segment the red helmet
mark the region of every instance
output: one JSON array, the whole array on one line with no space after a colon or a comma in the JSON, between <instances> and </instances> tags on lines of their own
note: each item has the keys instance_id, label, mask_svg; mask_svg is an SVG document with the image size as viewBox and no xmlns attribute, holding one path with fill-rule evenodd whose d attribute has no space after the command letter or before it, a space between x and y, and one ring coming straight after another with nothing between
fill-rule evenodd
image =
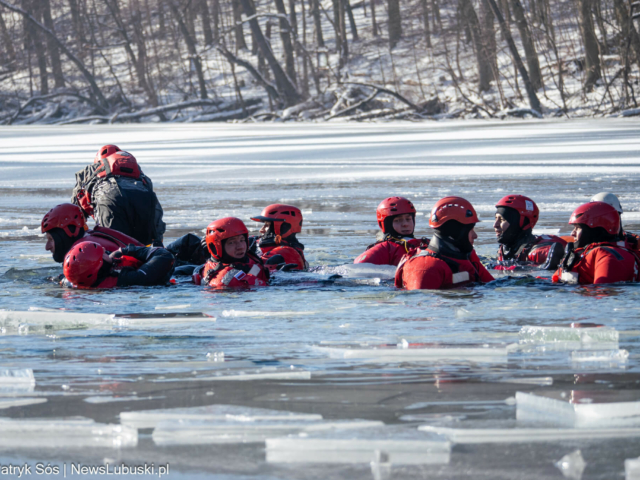
<instances>
[{"instance_id":1,"label":"red helmet","mask_svg":"<svg viewBox=\"0 0 640 480\"><path fill-rule=\"evenodd\" d=\"M114 145L106 145L102 147L101 147L96 154L94 159L94 163L98 163L101 159L105 158L121 150L118 146Z\"/></svg>"},{"instance_id":2,"label":"red helmet","mask_svg":"<svg viewBox=\"0 0 640 480\"><path fill-rule=\"evenodd\" d=\"M213 222L207 227L205 239L210 253L213 257L219 260L223 257L223 240L239 235L245 235L245 238L248 238L248 231L244 223L240 219L233 217L226 217Z\"/></svg>"},{"instance_id":3,"label":"red helmet","mask_svg":"<svg viewBox=\"0 0 640 480\"><path fill-rule=\"evenodd\" d=\"M81 229L87 229L84 215L79 206L68 203L58 205L49 211L43 218L41 225L41 232L44 233L54 228L61 228L70 237L76 236ZM68 228L72 225L75 226L77 230L73 232Z\"/></svg>"},{"instance_id":4,"label":"red helmet","mask_svg":"<svg viewBox=\"0 0 640 480\"><path fill-rule=\"evenodd\" d=\"M466 200L460 197L450 196L452 197L446 197L438 201L432 209L429 221L429 226L433 228L439 228L445 223L450 220L455 220L465 225L472 224L479 222L477 215L473 206Z\"/></svg>"},{"instance_id":5,"label":"red helmet","mask_svg":"<svg viewBox=\"0 0 640 480\"><path fill-rule=\"evenodd\" d=\"M578 207L572 214L568 224L583 224L591 228L602 227L610 234L615 235L620 231L620 216L615 208L607 203L603 202L589 202Z\"/></svg>"},{"instance_id":6,"label":"red helmet","mask_svg":"<svg viewBox=\"0 0 640 480\"><path fill-rule=\"evenodd\" d=\"M533 229L539 218L539 210L535 202L528 197L521 195L508 195L499 200L495 206L498 207L507 207L515 209L520 215L520 228L523 230ZM526 218L530 221L525 227L524 222L525 218Z\"/></svg>"},{"instance_id":7,"label":"red helmet","mask_svg":"<svg viewBox=\"0 0 640 480\"><path fill-rule=\"evenodd\" d=\"M251 217L251 220L259 222L273 222L275 235L285 238L293 234L301 232L303 218L300 209L294 206L282 204L273 204L264 208L260 216ZM283 229L283 224L288 224L290 229Z\"/></svg>"},{"instance_id":8,"label":"red helmet","mask_svg":"<svg viewBox=\"0 0 640 480\"><path fill-rule=\"evenodd\" d=\"M104 262L103 257L105 250L102 246L94 242L82 242L74 246L65 257L63 269L64 275L69 282L80 288L90 288L97 280L98 273Z\"/></svg>"},{"instance_id":9,"label":"red helmet","mask_svg":"<svg viewBox=\"0 0 640 480\"><path fill-rule=\"evenodd\" d=\"M385 219L393 216L405 214L411 214L415 216L416 210L412 202L403 197L396 196L387 198L379 204L376 211L378 224L383 233L387 233L385 225Z\"/></svg>"}]
</instances>

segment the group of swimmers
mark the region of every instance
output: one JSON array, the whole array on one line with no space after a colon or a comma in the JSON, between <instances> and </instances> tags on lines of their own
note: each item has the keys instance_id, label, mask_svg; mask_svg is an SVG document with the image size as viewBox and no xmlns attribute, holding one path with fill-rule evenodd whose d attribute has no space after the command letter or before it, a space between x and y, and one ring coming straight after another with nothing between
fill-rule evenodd
<instances>
[{"instance_id":1,"label":"group of swimmers","mask_svg":"<svg viewBox=\"0 0 640 480\"><path fill-rule=\"evenodd\" d=\"M74 191L73 203L57 205L44 216L41 228L47 239L46 247L56 261L63 263L64 283L75 288L107 288L137 285L165 285L176 274L190 274L194 283L219 288L266 286L275 271L308 270L303 246L296 236L302 231L303 217L300 209L292 205L276 204L268 206L251 220L263 223L258 236L251 237L242 219L227 217L210 223L203 238L189 233L165 247L157 236L162 210L158 203L149 211L156 217L147 223L154 232L140 232L140 225L131 225L131 232L138 232L137 237L99 223L90 231L85 220L92 215L100 223L94 212L102 208L99 195L94 199L81 183ZM529 267L556 270L551 281L579 284L595 284L640 281L640 258L638 237L622 229L620 217L623 211L618 198L612 193L600 193L574 211L569 220L573 230L570 237L563 237L532 234L540 213L534 200L522 195L508 195L497 202L494 227L499 245L497 260L488 268L498 270L512 270ZM477 235L474 229L479 220L472 203L460 197L450 196L436 202L429 217L429 224L434 233L430 239L414 237L416 210L411 201L400 196L384 199L377 208L377 220L381 232L378 240L357 257L353 262L396 266L395 286L407 289L443 289L493 281L494 277L478 258L473 246ZM152 184L141 171L132 155L111 145L100 148L93 164L83 169L95 184L92 188L99 192L101 180L117 186L122 176L130 180L132 191ZM128 228L128 222L137 222L133 203L124 209L131 220L113 214L126 198L111 197L106 220L113 219Z\"/></svg>"}]
</instances>

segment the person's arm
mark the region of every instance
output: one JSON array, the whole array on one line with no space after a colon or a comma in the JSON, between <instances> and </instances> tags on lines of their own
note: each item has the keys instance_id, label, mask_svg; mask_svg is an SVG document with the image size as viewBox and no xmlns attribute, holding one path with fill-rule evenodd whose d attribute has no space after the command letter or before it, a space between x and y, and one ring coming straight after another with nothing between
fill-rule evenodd
<instances>
[{"instance_id":1,"label":"person's arm","mask_svg":"<svg viewBox=\"0 0 640 480\"><path fill-rule=\"evenodd\" d=\"M166 249L173 254L179 263L188 263L198 265L205 263L209 256L208 250L202 238L190 233L179 238L167 246Z\"/></svg>"},{"instance_id":2,"label":"person's arm","mask_svg":"<svg viewBox=\"0 0 640 480\"><path fill-rule=\"evenodd\" d=\"M486 283L496 280L488 271L481 262L474 249L470 256L470 260L476 267L477 272L481 282Z\"/></svg>"},{"instance_id":3,"label":"person's arm","mask_svg":"<svg viewBox=\"0 0 640 480\"><path fill-rule=\"evenodd\" d=\"M393 265L393 264L389 249L389 242L383 242L373 246L361 254L354 260L354 264L367 263L378 265Z\"/></svg>"},{"instance_id":4,"label":"person's arm","mask_svg":"<svg viewBox=\"0 0 640 480\"><path fill-rule=\"evenodd\" d=\"M625 268L624 263L625 261L623 256L618 252L612 249L606 248L598 248L596 253L594 253L596 257L594 264L593 284L600 284L613 283L627 280L624 276Z\"/></svg>"},{"instance_id":5,"label":"person's arm","mask_svg":"<svg viewBox=\"0 0 640 480\"><path fill-rule=\"evenodd\" d=\"M158 285L164 284L169 280L172 273L175 260L173 256L168 250L158 247L139 247L130 245L121 249L122 255L132 257L144 263L137 269L126 267L121 270L118 277L118 286L124 286L139 285L143 286Z\"/></svg>"}]
</instances>

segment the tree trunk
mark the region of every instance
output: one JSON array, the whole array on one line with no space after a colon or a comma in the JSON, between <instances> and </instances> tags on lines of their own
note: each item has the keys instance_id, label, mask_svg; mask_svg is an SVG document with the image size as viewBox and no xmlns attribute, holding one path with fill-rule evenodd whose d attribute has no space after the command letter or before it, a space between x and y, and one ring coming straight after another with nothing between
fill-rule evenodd
<instances>
[{"instance_id":1,"label":"tree trunk","mask_svg":"<svg viewBox=\"0 0 640 480\"><path fill-rule=\"evenodd\" d=\"M30 45L35 51L39 71L40 83L40 95L46 95L49 93L47 64L45 52L40 32L36 26L25 20L25 29L28 35ZM28 11L39 23L42 19L42 7L39 0L26 0L24 4Z\"/></svg>"},{"instance_id":2,"label":"tree trunk","mask_svg":"<svg viewBox=\"0 0 640 480\"><path fill-rule=\"evenodd\" d=\"M435 32L437 31L442 32L443 28L442 21L440 13L440 8L438 0L432 0L433 23L433 31Z\"/></svg>"},{"instance_id":3,"label":"tree trunk","mask_svg":"<svg viewBox=\"0 0 640 480\"><path fill-rule=\"evenodd\" d=\"M475 51L478 68L478 87L481 92L489 90L493 79L493 71L490 64L489 55L486 44L483 38L479 21L473 6L470 0L460 0L460 4L461 16L468 25Z\"/></svg>"},{"instance_id":4,"label":"tree trunk","mask_svg":"<svg viewBox=\"0 0 640 480\"><path fill-rule=\"evenodd\" d=\"M190 58L196 72L200 93L200 98L204 99L208 98L201 60L197 52L196 46L195 42L191 36L188 28L185 22L173 0L169 0L169 5L178 23L181 32L186 43Z\"/></svg>"},{"instance_id":5,"label":"tree trunk","mask_svg":"<svg viewBox=\"0 0 640 480\"><path fill-rule=\"evenodd\" d=\"M218 40L219 36L220 9L219 0L212 0L212 4L211 13L213 29L213 36L214 40Z\"/></svg>"},{"instance_id":6,"label":"tree trunk","mask_svg":"<svg viewBox=\"0 0 640 480\"><path fill-rule=\"evenodd\" d=\"M349 21L353 41L357 41L359 39L355 20L349 0L342 0L344 4Z\"/></svg>"},{"instance_id":7,"label":"tree trunk","mask_svg":"<svg viewBox=\"0 0 640 480\"><path fill-rule=\"evenodd\" d=\"M149 75L147 50L146 45L146 41L144 35L144 28L142 24L142 14L139 9L131 16L134 34L134 39L137 49L137 60L136 71L138 76L142 79L141 86L145 91L152 106L155 107L159 106L157 95L151 79Z\"/></svg>"},{"instance_id":8,"label":"tree trunk","mask_svg":"<svg viewBox=\"0 0 640 480\"><path fill-rule=\"evenodd\" d=\"M427 0L420 0L421 6L422 8L423 18L424 31L426 46L431 49L431 32L429 20L429 13L428 4Z\"/></svg>"},{"instance_id":9,"label":"tree trunk","mask_svg":"<svg viewBox=\"0 0 640 480\"><path fill-rule=\"evenodd\" d=\"M629 44L635 55L635 61L640 69L640 37L636 29L634 24L631 20L629 14L628 9L623 0L614 0L614 4L617 20L622 34L621 36L623 53L625 55Z\"/></svg>"},{"instance_id":10,"label":"tree trunk","mask_svg":"<svg viewBox=\"0 0 640 480\"><path fill-rule=\"evenodd\" d=\"M512 54L516 66L522 77L528 96L531 109L541 113L541 105L531 82L526 69L518 52L510 32L507 27L504 19L495 1L496 0L487 0L497 19L504 38L507 42Z\"/></svg>"},{"instance_id":11,"label":"tree trunk","mask_svg":"<svg viewBox=\"0 0 640 480\"><path fill-rule=\"evenodd\" d=\"M299 33L298 28L296 11L295 6L295 0L289 0L289 21L292 29L295 34L296 38L297 37Z\"/></svg>"},{"instance_id":12,"label":"tree trunk","mask_svg":"<svg viewBox=\"0 0 640 480\"><path fill-rule=\"evenodd\" d=\"M247 45L245 39L243 29L243 24L240 24L235 27L235 35L236 51L243 49L247 50ZM233 20L237 25L241 20L241 5L240 0L231 0L233 13Z\"/></svg>"},{"instance_id":13,"label":"tree trunk","mask_svg":"<svg viewBox=\"0 0 640 480\"><path fill-rule=\"evenodd\" d=\"M16 56L15 49L4 19L0 12L0 33L2 41L4 56L3 58L6 64L12 64L15 60Z\"/></svg>"},{"instance_id":14,"label":"tree trunk","mask_svg":"<svg viewBox=\"0 0 640 480\"><path fill-rule=\"evenodd\" d=\"M210 45L214 42L214 38L211 26L211 18L208 5L207 0L199 0L199 7L201 20L202 22L205 45Z\"/></svg>"},{"instance_id":15,"label":"tree trunk","mask_svg":"<svg viewBox=\"0 0 640 480\"><path fill-rule=\"evenodd\" d=\"M64 88L65 84L59 50L57 44L51 38L47 38L47 48L51 62L51 66L54 79L55 88ZM48 29L55 33L51 11L50 0L40 0L43 16L43 23Z\"/></svg>"},{"instance_id":16,"label":"tree trunk","mask_svg":"<svg viewBox=\"0 0 640 480\"><path fill-rule=\"evenodd\" d=\"M379 35L378 27L376 19L375 2L377 0L370 0L371 13L372 23L372 33L374 37Z\"/></svg>"},{"instance_id":17,"label":"tree trunk","mask_svg":"<svg viewBox=\"0 0 640 480\"><path fill-rule=\"evenodd\" d=\"M401 14L400 11L399 0L388 0L388 21L389 43L391 49L393 49L396 45L402 36Z\"/></svg>"},{"instance_id":18,"label":"tree trunk","mask_svg":"<svg viewBox=\"0 0 640 480\"><path fill-rule=\"evenodd\" d=\"M491 8L486 0L482 0L481 3L482 33L483 43L485 44L489 63L488 68L491 70L490 77L492 81L498 81L497 54L497 49L495 29L495 18Z\"/></svg>"},{"instance_id":19,"label":"tree trunk","mask_svg":"<svg viewBox=\"0 0 640 480\"><path fill-rule=\"evenodd\" d=\"M540 68L539 61L532 36L525 15L524 9L520 0L511 0L512 9L516 24L520 34L524 48L528 71L533 88L538 91L542 86L542 76Z\"/></svg>"},{"instance_id":20,"label":"tree trunk","mask_svg":"<svg viewBox=\"0 0 640 480\"><path fill-rule=\"evenodd\" d=\"M601 70L599 52L599 46L595 32L591 10L593 0L579 0L580 26L585 52L585 66L584 64L585 77L584 88L586 92L592 91L595 84L601 77Z\"/></svg>"},{"instance_id":21,"label":"tree trunk","mask_svg":"<svg viewBox=\"0 0 640 480\"><path fill-rule=\"evenodd\" d=\"M317 46L321 48L325 46L322 30L322 27L319 4L320 0L311 0L312 4L312 11L314 23L314 27Z\"/></svg>"},{"instance_id":22,"label":"tree trunk","mask_svg":"<svg viewBox=\"0 0 640 480\"><path fill-rule=\"evenodd\" d=\"M71 13L73 29L78 46L81 46L86 43L84 32L84 28L83 24L81 20L80 11L78 5L77 0L68 0L69 5Z\"/></svg>"},{"instance_id":23,"label":"tree trunk","mask_svg":"<svg viewBox=\"0 0 640 480\"><path fill-rule=\"evenodd\" d=\"M285 66L287 74L294 84L297 84L293 46L291 40L289 25L285 19L279 18L279 28L285 56ZM276 8L279 14L286 16L286 9L283 0L275 0Z\"/></svg>"},{"instance_id":24,"label":"tree trunk","mask_svg":"<svg viewBox=\"0 0 640 480\"><path fill-rule=\"evenodd\" d=\"M291 106L300 102L301 98L295 86L286 74L276 59L270 47L261 30L258 22L256 18L252 18L249 22L250 27L253 31L261 51L269 65L274 75L277 87L287 106ZM240 0L244 13L249 17L253 17L255 12L250 0Z\"/></svg>"}]
</instances>

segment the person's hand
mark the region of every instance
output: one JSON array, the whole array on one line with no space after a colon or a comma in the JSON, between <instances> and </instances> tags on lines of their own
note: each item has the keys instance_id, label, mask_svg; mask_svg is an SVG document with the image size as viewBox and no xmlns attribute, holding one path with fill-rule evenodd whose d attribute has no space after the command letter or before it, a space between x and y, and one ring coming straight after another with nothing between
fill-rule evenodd
<instances>
[{"instance_id":1,"label":"person's hand","mask_svg":"<svg viewBox=\"0 0 640 480\"><path fill-rule=\"evenodd\" d=\"M122 256L122 252L121 249L119 249L109 254L109 258L110 257L113 264L118 264Z\"/></svg>"}]
</instances>

